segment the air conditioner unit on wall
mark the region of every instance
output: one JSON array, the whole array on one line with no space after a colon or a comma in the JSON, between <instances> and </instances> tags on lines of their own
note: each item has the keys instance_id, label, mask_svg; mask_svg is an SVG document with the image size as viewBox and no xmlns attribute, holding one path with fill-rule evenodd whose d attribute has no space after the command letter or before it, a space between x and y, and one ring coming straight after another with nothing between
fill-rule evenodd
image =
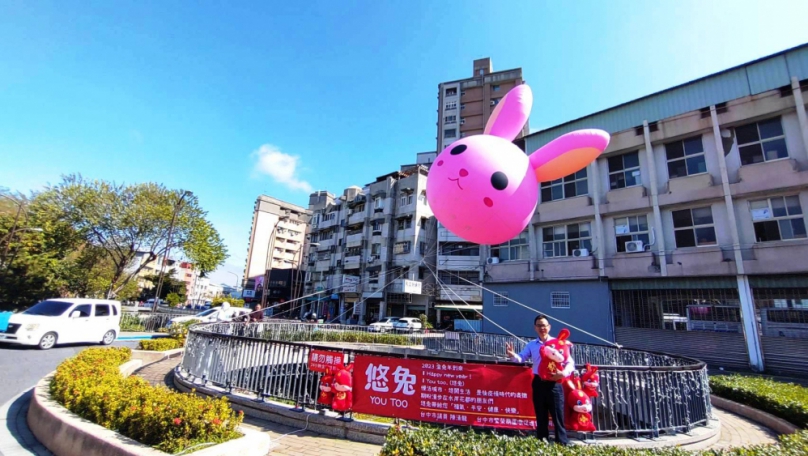
<instances>
[{"instance_id":1,"label":"air conditioner unit on wall","mask_svg":"<svg viewBox=\"0 0 808 456\"><path fill-rule=\"evenodd\" d=\"M643 252L644 250L644 246L642 241L629 241L625 243L625 251L628 253L634 253Z\"/></svg>"},{"instance_id":2,"label":"air conditioner unit on wall","mask_svg":"<svg viewBox=\"0 0 808 456\"><path fill-rule=\"evenodd\" d=\"M497 257L489 257L487 260L487 264L498 264L499 262L499 258Z\"/></svg>"},{"instance_id":3,"label":"air conditioner unit on wall","mask_svg":"<svg viewBox=\"0 0 808 456\"><path fill-rule=\"evenodd\" d=\"M589 256L589 252L588 249L574 249L572 253L573 258L574 257L585 257Z\"/></svg>"}]
</instances>

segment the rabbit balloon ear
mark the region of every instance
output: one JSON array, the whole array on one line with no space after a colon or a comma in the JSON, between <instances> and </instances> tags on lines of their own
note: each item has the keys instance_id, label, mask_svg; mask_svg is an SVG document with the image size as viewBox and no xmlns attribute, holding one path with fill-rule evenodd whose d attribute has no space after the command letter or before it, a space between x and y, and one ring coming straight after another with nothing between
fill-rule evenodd
<instances>
[{"instance_id":1,"label":"rabbit balloon ear","mask_svg":"<svg viewBox=\"0 0 808 456\"><path fill-rule=\"evenodd\" d=\"M505 95L496 106L491 114L484 130L484 134L496 136L513 141L522 130L529 117L533 101L533 97L531 89L526 84L516 86Z\"/></svg>"},{"instance_id":2,"label":"rabbit balloon ear","mask_svg":"<svg viewBox=\"0 0 808 456\"><path fill-rule=\"evenodd\" d=\"M595 160L608 146L611 137L606 131L595 129L574 131L560 136L531 154L529 158L538 182L547 182L560 179L583 169Z\"/></svg>"}]
</instances>

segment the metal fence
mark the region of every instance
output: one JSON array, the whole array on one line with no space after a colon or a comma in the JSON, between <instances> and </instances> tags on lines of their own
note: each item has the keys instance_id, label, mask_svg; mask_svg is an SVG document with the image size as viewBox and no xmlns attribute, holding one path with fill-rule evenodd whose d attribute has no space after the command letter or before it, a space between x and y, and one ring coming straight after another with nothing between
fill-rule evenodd
<instances>
[{"instance_id":1,"label":"metal fence","mask_svg":"<svg viewBox=\"0 0 808 456\"><path fill-rule=\"evenodd\" d=\"M167 313L137 312L123 312L120 324L122 332L157 332L161 329L167 327L171 319L178 317L190 316L185 313Z\"/></svg>"},{"instance_id":2,"label":"metal fence","mask_svg":"<svg viewBox=\"0 0 808 456\"><path fill-rule=\"evenodd\" d=\"M386 345L357 347L353 344L333 344L342 332L345 342L351 342L348 333L355 332L356 326L346 330L340 325L319 325L273 322L247 324L212 324L193 327L189 334L180 372L194 382L198 380L235 391L246 392L315 409L318 390L319 374L308 369L307 362L310 349L330 345L329 349L342 351L351 363L356 354L382 354L389 356L455 361L461 358L467 362L507 362L503 356L505 343L514 343L514 350L520 350L528 340L491 334L439 333L407 336L401 339L412 343L398 346ZM692 359L596 345L575 344L573 354L579 367L587 363L598 365L600 377L600 395L593 399L593 419L599 436L629 436L669 434L688 431L693 427L706 424L711 415L708 380L705 364ZM330 334L319 340L313 339L319 334Z\"/></svg>"}]
</instances>

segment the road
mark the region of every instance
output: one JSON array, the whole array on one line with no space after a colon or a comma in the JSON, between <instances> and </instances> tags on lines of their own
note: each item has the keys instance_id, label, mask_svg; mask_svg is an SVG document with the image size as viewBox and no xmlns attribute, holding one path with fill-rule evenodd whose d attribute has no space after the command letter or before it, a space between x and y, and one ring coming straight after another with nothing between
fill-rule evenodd
<instances>
[{"instance_id":1,"label":"road","mask_svg":"<svg viewBox=\"0 0 808 456\"><path fill-rule=\"evenodd\" d=\"M32 387L42 378L50 372L54 370L61 361L77 354L87 348L94 347L90 345L78 345L58 346L46 351L39 350L34 347L23 347L5 344L0 344L0 394L0 406L22 392ZM137 345L138 341L116 342L112 346L127 346L134 349Z\"/></svg>"}]
</instances>

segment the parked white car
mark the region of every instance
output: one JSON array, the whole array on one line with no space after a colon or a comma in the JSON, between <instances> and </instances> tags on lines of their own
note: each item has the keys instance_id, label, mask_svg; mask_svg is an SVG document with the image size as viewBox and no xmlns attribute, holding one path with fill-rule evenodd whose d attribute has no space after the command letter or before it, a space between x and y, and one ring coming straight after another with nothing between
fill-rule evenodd
<instances>
[{"instance_id":1,"label":"parked white car","mask_svg":"<svg viewBox=\"0 0 808 456\"><path fill-rule=\"evenodd\" d=\"M378 322L373 323L368 326L368 331L373 332L378 332L382 333L392 331L394 326L393 326L395 322L399 321L399 317L386 317Z\"/></svg>"},{"instance_id":2,"label":"parked white car","mask_svg":"<svg viewBox=\"0 0 808 456\"><path fill-rule=\"evenodd\" d=\"M40 349L47 350L58 344L76 343L100 343L106 346L114 342L120 332L121 306L119 301L95 299L60 298L42 301L21 313L15 314L10 317L8 326L5 331L0 331L0 342L14 344L38 346Z\"/></svg>"},{"instance_id":3,"label":"parked white car","mask_svg":"<svg viewBox=\"0 0 808 456\"><path fill-rule=\"evenodd\" d=\"M208 323L220 321L219 319L219 315L221 311L221 307L217 307L206 310L195 315L191 315L172 318L167 325L169 328L172 324L185 322L193 320L198 320L203 323ZM242 316L251 312L251 308L231 307L227 310L228 314L227 318L231 319Z\"/></svg>"},{"instance_id":4,"label":"parked white car","mask_svg":"<svg viewBox=\"0 0 808 456\"><path fill-rule=\"evenodd\" d=\"M392 324L395 331L400 332L413 332L418 331L422 329L422 325L420 319L411 317L405 317L400 319L396 322Z\"/></svg>"}]
</instances>

